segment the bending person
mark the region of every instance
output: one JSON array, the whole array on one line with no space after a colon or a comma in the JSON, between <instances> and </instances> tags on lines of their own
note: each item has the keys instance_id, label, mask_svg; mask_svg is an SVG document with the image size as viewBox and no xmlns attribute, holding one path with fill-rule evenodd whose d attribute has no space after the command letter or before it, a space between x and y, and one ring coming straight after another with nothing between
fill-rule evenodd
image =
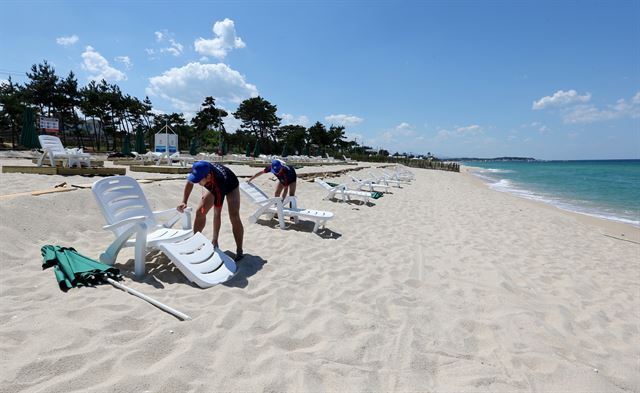
<instances>
[{"instance_id":1,"label":"bending person","mask_svg":"<svg viewBox=\"0 0 640 393\"><path fill-rule=\"evenodd\" d=\"M250 182L257 177L265 173L273 173L279 181L276 187L275 194L276 197L280 197L284 200L288 196L295 196L297 175L294 168L285 164L281 160L274 159L271 164L261 171L257 173L247 181Z\"/></svg>"},{"instance_id":2,"label":"bending person","mask_svg":"<svg viewBox=\"0 0 640 393\"><path fill-rule=\"evenodd\" d=\"M206 161L197 161L192 166L191 172L188 176L184 189L182 202L177 207L178 212L183 212L186 206L194 184L200 184L206 191L203 195L196 210L194 225L194 232L200 232L204 229L206 222L206 216L210 209L214 206L213 233L212 244L218 249L218 240L221 224L221 209L226 195L228 202L228 211L236 246L236 262L243 257L243 236L244 232L239 212L240 204L239 182L236 176L230 169L223 165Z\"/></svg>"}]
</instances>

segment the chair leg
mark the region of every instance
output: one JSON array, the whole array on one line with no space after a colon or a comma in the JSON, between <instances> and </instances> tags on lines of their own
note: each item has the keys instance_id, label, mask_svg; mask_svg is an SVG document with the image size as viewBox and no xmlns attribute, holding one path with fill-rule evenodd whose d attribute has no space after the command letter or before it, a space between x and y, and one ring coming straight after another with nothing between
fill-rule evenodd
<instances>
[{"instance_id":1,"label":"chair leg","mask_svg":"<svg viewBox=\"0 0 640 393\"><path fill-rule=\"evenodd\" d=\"M135 276L140 278L145 275L146 246L146 240L147 232L145 224L141 224L139 228L136 233L135 256L135 262L134 266Z\"/></svg>"}]
</instances>

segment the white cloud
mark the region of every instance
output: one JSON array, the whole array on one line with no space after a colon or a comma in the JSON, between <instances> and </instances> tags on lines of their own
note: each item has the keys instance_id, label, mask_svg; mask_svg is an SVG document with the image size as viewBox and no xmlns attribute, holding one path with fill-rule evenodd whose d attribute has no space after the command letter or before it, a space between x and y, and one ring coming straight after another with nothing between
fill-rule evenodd
<instances>
[{"instance_id":1,"label":"white cloud","mask_svg":"<svg viewBox=\"0 0 640 393\"><path fill-rule=\"evenodd\" d=\"M194 45L196 52L202 55L209 56L213 56L219 59L224 59L230 50L243 48L246 46L242 39L237 36L233 20L226 18L222 21L216 21L213 27L213 32L216 38L210 39L206 39L201 37L195 40Z\"/></svg>"},{"instance_id":2,"label":"white cloud","mask_svg":"<svg viewBox=\"0 0 640 393\"><path fill-rule=\"evenodd\" d=\"M451 130L447 129L439 129L435 139L443 140L452 137L458 137L456 138L465 137L472 137L484 134L484 129L479 125L474 125L467 126L457 127Z\"/></svg>"},{"instance_id":3,"label":"white cloud","mask_svg":"<svg viewBox=\"0 0 640 393\"><path fill-rule=\"evenodd\" d=\"M109 63L99 52L95 51L93 47L87 46L85 50L82 54L83 62L81 66L83 69L90 73L89 79L96 80L104 79L108 81L117 81L126 80L127 78L126 74L119 70L110 66Z\"/></svg>"},{"instance_id":4,"label":"white cloud","mask_svg":"<svg viewBox=\"0 0 640 393\"><path fill-rule=\"evenodd\" d=\"M635 104L640 104L640 92L637 92L632 99L632 103Z\"/></svg>"},{"instance_id":5,"label":"white cloud","mask_svg":"<svg viewBox=\"0 0 640 393\"><path fill-rule=\"evenodd\" d=\"M341 126L351 126L359 124L364 120L359 117L352 115L340 114L335 115L329 115L325 117L325 121Z\"/></svg>"},{"instance_id":6,"label":"white cloud","mask_svg":"<svg viewBox=\"0 0 640 393\"><path fill-rule=\"evenodd\" d=\"M309 125L309 120L307 116L303 115L297 116L297 117L291 114L282 114L281 116L283 125L300 125L306 127Z\"/></svg>"},{"instance_id":7,"label":"white cloud","mask_svg":"<svg viewBox=\"0 0 640 393\"><path fill-rule=\"evenodd\" d=\"M456 128L456 132L460 135L476 135L480 133L482 133L482 127L478 125L472 125L468 126Z\"/></svg>"},{"instance_id":8,"label":"white cloud","mask_svg":"<svg viewBox=\"0 0 640 393\"><path fill-rule=\"evenodd\" d=\"M407 149L413 144L408 142L418 137L418 136L413 126L406 122L402 122L391 129L387 129L380 134L379 137L373 140L374 143L381 143L385 146L393 147L397 149L400 148Z\"/></svg>"},{"instance_id":9,"label":"white cloud","mask_svg":"<svg viewBox=\"0 0 640 393\"><path fill-rule=\"evenodd\" d=\"M126 69L131 69L133 65L133 64L128 56L116 56L114 60L121 63L125 66Z\"/></svg>"},{"instance_id":10,"label":"white cloud","mask_svg":"<svg viewBox=\"0 0 640 393\"><path fill-rule=\"evenodd\" d=\"M166 71L162 75L151 77L146 91L148 95L160 97L171 102L176 109L186 112L195 112L199 109L205 97L212 96L216 99L216 103L222 105L230 103L238 104L245 99L257 96L258 91L255 85L247 83L243 75L222 63L214 64L202 64L198 62L194 62L179 68L172 68Z\"/></svg>"},{"instance_id":11,"label":"white cloud","mask_svg":"<svg viewBox=\"0 0 640 393\"><path fill-rule=\"evenodd\" d=\"M629 117L630 118L640 118L640 100L636 100L637 94L632 98L630 103L627 103L624 99L620 99L613 105L609 105L607 109L601 110L592 105L579 105L572 108L563 114L563 119L565 123L589 123L601 121L612 120Z\"/></svg>"},{"instance_id":12,"label":"white cloud","mask_svg":"<svg viewBox=\"0 0 640 393\"><path fill-rule=\"evenodd\" d=\"M0 79L0 86L2 85L6 85L4 84L8 85L9 83L9 81L5 79Z\"/></svg>"},{"instance_id":13,"label":"white cloud","mask_svg":"<svg viewBox=\"0 0 640 393\"><path fill-rule=\"evenodd\" d=\"M148 55L152 56L158 53L165 54L169 54L175 56L180 56L183 52L184 46L173 38L173 33L170 33L167 29L160 31L155 31L154 34L156 42L160 47L156 49L152 48L146 48L145 50ZM168 42L169 46L163 46L167 44Z\"/></svg>"},{"instance_id":14,"label":"white cloud","mask_svg":"<svg viewBox=\"0 0 640 393\"><path fill-rule=\"evenodd\" d=\"M69 36L58 37L55 42L59 45L69 47L67 46L71 46L75 44L79 41L79 37L76 35L73 35Z\"/></svg>"},{"instance_id":15,"label":"white cloud","mask_svg":"<svg viewBox=\"0 0 640 393\"><path fill-rule=\"evenodd\" d=\"M569 104L578 103L584 103L590 101L591 97L589 93L581 96L574 90L565 91L559 90L551 96L546 96L538 100L533 102L532 110L538 110L543 109L550 106L564 106Z\"/></svg>"}]
</instances>

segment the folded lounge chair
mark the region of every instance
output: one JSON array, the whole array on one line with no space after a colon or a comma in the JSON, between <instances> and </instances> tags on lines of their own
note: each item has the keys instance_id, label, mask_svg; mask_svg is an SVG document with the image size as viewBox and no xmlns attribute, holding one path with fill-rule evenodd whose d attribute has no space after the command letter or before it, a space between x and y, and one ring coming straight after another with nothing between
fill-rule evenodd
<instances>
[{"instance_id":1,"label":"folded lounge chair","mask_svg":"<svg viewBox=\"0 0 640 393\"><path fill-rule=\"evenodd\" d=\"M107 222L103 229L113 231L116 238L106 251L100 255L100 262L112 265L122 247L135 246L135 273L139 278L145 274L146 252L148 248L162 250L188 279L201 287L208 287L226 281L236 273L236 266L232 259L214 247L208 239L201 233L194 234L191 228L191 220L190 209L186 209L184 213L179 213L174 208L163 211L153 212L136 180L127 176L113 176L96 181L92 187L93 194ZM182 229L171 228L182 218Z\"/></svg>"},{"instance_id":2,"label":"folded lounge chair","mask_svg":"<svg viewBox=\"0 0 640 393\"><path fill-rule=\"evenodd\" d=\"M58 137L49 135L39 135L38 138L43 151L42 155L37 162L38 167L42 166L44 158L48 158L52 167L55 167L55 159L63 159L64 166L71 167L75 165L82 166L82 165L89 166L91 154L82 152L82 149L65 149L61 141Z\"/></svg>"},{"instance_id":3,"label":"folded lounge chair","mask_svg":"<svg viewBox=\"0 0 640 393\"><path fill-rule=\"evenodd\" d=\"M387 191L390 187L389 185L381 184L377 182L372 179L362 180L355 177L351 175L349 175L353 181L357 183L359 189L364 190L368 190L372 192L380 190Z\"/></svg>"},{"instance_id":4,"label":"folded lounge chair","mask_svg":"<svg viewBox=\"0 0 640 393\"><path fill-rule=\"evenodd\" d=\"M317 233L317 230L325 225L327 220L333 218L334 214L331 212L297 208L297 198L289 196L284 201L278 197L269 197L253 183L241 182L239 188L259 206L258 210L249 218L250 223L255 223L260 216L264 214L268 215L270 219L277 215L281 229L285 229L285 225L284 221L285 217L294 217L296 224L300 218L316 222L312 231ZM291 207L284 206L291 203Z\"/></svg>"},{"instance_id":5,"label":"folded lounge chair","mask_svg":"<svg viewBox=\"0 0 640 393\"><path fill-rule=\"evenodd\" d=\"M335 186L330 185L321 178L315 178L314 182L318 184L327 191L327 195L322 199L332 199L340 196L343 201L351 200L352 197L360 199L366 204L371 196L371 192L369 192L354 190L349 189L346 185L342 184Z\"/></svg>"}]
</instances>

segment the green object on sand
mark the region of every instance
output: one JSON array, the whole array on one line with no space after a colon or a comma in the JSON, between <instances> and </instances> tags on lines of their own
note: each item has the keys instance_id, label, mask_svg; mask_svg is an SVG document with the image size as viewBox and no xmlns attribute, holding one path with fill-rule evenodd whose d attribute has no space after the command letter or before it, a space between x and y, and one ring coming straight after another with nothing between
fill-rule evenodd
<instances>
[{"instance_id":1,"label":"green object on sand","mask_svg":"<svg viewBox=\"0 0 640 393\"><path fill-rule=\"evenodd\" d=\"M105 282L107 278L118 280L122 279L119 269L113 267L99 262L80 254L73 247L67 247L48 245L41 247L41 253L43 257L43 269L54 267L55 276L59 284L61 290L66 292L69 288L84 286L91 286Z\"/></svg>"},{"instance_id":2,"label":"green object on sand","mask_svg":"<svg viewBox=\"0 0 640 393\"><path fill-rule=\"evenodd\" d=\"M141 126L136 127L135 144L135 151L140 154L144 154L147 152L146 150L144 138L144 134L143 130Z\"/></svg>"},{"instance_id":3,"label":"green object on sand","mask_svg":"<svg viewBox=\"0 0 640 393\"><path fill-rule=\"evenodd\" d=\"M374 199L378 199L385 195L381 192L377 191L373 191L372 193L371 191L371 197ZM332 187L335 187L339 185L340 184L335 183L327 182L326 183Z\"/></svg>"},{"instance_id":4,"label":"green object on sand","mask_svg":"<svg viewBox=\"0 0 640 393\"><path fill-rule=\"evenodd\" d=\"M130 134L128 133L127 132L124 136L123 140L123 144L121 152L122 154L129 155L131 154L131 149Z\"/></svg>"},{"instance_id":5,"label":"green object on sand","mask_svg":"<svg viewBox=\"0 0 640 393\"><path fill-rule=\"evenodd\" d=\"M34 149L40 147L39 141L36 133L35 120L35 110L28 107L24 109L23 116L23 126L22 131L20 137L20 144L25 147L30 149Z\"/></svg>"}]
</instances>

